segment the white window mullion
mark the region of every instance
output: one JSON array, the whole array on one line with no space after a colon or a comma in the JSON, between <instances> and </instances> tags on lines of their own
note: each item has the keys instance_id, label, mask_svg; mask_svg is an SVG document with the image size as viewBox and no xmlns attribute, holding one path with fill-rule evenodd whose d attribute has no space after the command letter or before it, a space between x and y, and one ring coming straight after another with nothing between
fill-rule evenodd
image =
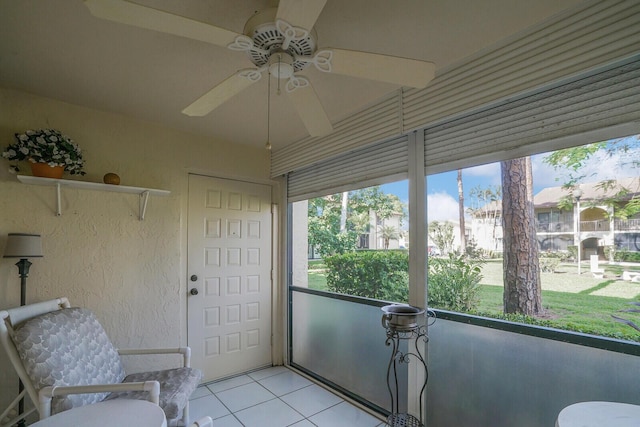
<instances>
[{"instance_id":1,"label":"white window mullion","mask_svg":"<svg viewBox=\"0 0 640 427\"><path fill-rule=\"evenodd\" d=\"M409 253L409 305L427 308L426 267L427 230L426 225L426 193L424 160L424 142L422 137L423 133L411 132L408 136L409 165L409 240L411 249ZM422 403L423 414L420 414L420 392L425 380L426 375L421 364L415 358L413 363L408 363L408 411L412 414L426 420L426 398ZM427 349L425 345L423 354L425 358Z\"/></svg>"}]
</instances>

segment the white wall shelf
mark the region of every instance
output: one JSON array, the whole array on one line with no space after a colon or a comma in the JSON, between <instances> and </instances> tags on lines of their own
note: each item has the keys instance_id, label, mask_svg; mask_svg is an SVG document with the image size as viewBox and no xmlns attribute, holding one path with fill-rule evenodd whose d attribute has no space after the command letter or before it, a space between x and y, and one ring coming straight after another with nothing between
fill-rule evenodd
<instances>
[{"instance_id":1,"label":"white wall shelf","mask_svg":"<svg viewBox=\"0 0 640 427\"><path fill-rule=\"evenodd\" d=\"M91 182L60 179L55 179L21 175L17 175L18 180L24 184L56 187L57 203L56 215L60 216L62 214L61 209L61 196L60 198L61 187L77 188L79 189L138 194L140 198L139 213L139 219L144 221L149 195L160 196L169 196L171 191L136 187L115 185Z\"/></svg>"}]
</instances>

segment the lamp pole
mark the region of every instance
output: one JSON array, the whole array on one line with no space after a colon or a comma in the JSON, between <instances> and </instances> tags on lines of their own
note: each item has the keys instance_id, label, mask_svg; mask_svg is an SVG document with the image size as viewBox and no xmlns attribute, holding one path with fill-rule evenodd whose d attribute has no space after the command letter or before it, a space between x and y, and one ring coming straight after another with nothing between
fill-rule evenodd
<instances>
[{"instance_id":1,"label":"lamp pole","mask_svg":"<svg viewBox=\"0 0 640 427\"><path fill-rule=\"evenodd\" d=\"M18 267L21 286L20 291L20 305L22 306L26 305L26 280L28 276L30 267L32 264L28 259L23 258L15 264Z\"/></svg>"},{"instance_id":2,"label":"lamp pole","mask_svg":"<svg viewBox=\"0 0 640 427\"><path fill-rule=\"evenodd\" d=\"M574 191L574 196L576 200L577 220L577 229L576 227L577 235L577 249L578 275L581 275L581 229L580 231L581 222L580 199L582 195L582 192L578 186L578 189Z\"/></svg>"},{"instance_id":3,"label":"lamp pole","mask_svg":"<svg viewBox=\"0 0 640 427\"><path fill-rule=\"evenodd\" d=\"M19 270L19 275L21 283L20 294L21 301L20 304L22 306L26 305L26 279L27 279L30 267L32 264L28 259L22 258L15 264ZM18 413L23 415L24 411L24 400L25 399L21 398L18 404ZM21 380L19 378L18 390L20 395L24 390L24 386ZM21 427L25 427L25 420L21 419L16 426Z\"/></svg>"},{"instance_id":4,"label":"lamp pole","mask_svg":"<svg viewBox=\"0 0 640 427\"><path fill-rule=\"evenodd\" d=\"M4 258L17 258L21 259L15 265L18 267L20 280L20 306L26 305L26 283L30 268L32 263L27 259L33 257L43 257L42 251L41 236L36 234L14 233L9 233L5 249ZM18 427L25 427L24 412L24 397L20 397L18 404L18 415L20 418L17 424ZM24 385L19 378L18 385L19 396L23 396L24 390Z\"/></svg>"}]
</instances>

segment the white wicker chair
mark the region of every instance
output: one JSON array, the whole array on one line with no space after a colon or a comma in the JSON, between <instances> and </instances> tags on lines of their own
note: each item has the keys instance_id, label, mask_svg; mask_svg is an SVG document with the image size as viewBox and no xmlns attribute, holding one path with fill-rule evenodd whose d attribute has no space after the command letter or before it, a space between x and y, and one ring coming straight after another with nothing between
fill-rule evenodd
<instances>
[{"instance_id":1,"label":"white wicker chair","mask_svg":"<svg viewBox=\"0 0 640 427\"><path fill-rule=\"evenodd\" d=\"M81 308L71 308L67 297L53 300L7 310L0 311L0 340L25 388L23 395L27 394L37 407L41 419L70 408L116 398L146 399L160 405L164 411L169 425L189 425L188 399L202 377L200 370L190 368L190 351L189 347L162 349L116 350L91 311ZM126 375L119 355L182 354L183 363L181 368ZM17 403L20 395L0 417L4 418ZM28 415L27 413L11 421L9 425Z\"/></svg>"}]
</instances>

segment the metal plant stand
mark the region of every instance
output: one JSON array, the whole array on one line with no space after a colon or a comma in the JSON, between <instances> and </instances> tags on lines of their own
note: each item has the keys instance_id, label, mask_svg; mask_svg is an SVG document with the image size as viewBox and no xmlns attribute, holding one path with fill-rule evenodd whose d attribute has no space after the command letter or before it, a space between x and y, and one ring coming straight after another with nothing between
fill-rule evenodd
<instances>
[{"instance_id":1,"label":"metal plant stand","mask_svg":"<svg viewBox=\"0 0 640 427\"><path fill-rule=\"evenodd\" d=\"M382 324L386 331L386 346L390 346L392 350L387 371L387 384L391 400L391 413L387 419L387 425L393 427L425 427L422 419L423 407L423 399L428 379L428 368L419 345L428 342L427 325L419 325L416 320L417 316L425 313L424 309L403 305L392 305L381 308L385 313L382 318ZM408 413L399 413L399 401L398 366L403 363L408 364L412 358L422 365L425 373L425 379L419 394L419 401L420 419ZM400 351L401 341L407 341L407 352ZM427 317L435 320L435 314L429 310Z\"/></svg>"}]
</instances>

